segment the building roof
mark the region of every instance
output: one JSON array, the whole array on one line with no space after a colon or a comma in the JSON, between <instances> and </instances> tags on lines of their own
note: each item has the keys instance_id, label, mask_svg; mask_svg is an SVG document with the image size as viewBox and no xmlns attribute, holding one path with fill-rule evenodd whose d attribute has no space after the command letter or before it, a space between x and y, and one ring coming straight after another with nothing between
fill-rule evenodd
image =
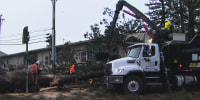
<instances>
[{"instance_id":1,"label":"building roof","mask_svg":"<svg viewBox=\"0 0 200 100\"><path fill-rule=\"evenodd\" d=\"M131 38L133 38L139 41L144 41L145 33L137 33L129 34L127 33L124 40L126 41L130 39Z\"/></svg>"},{"instance_id":2,"label":"building roof","mask_svg":"<svg viewBox=\"0 0 200 100\"><path fill-rule=\"evenodd\" d=\"M21 52L12 54L9 54L9 55L5 53L0 51L0 57L8 57L17 55L21 55L26 53L26 50L25 52ZM87 43L92 41L94 40L85 40L87 41L82 41L71 43L69 44L72 45L78 45ZM36 52L45 50L49 50L47 49L51 50L51 48L45 47L47 48L43 48L32 50L27 51L30 52ZM61 45L56 45L56 48L62 47L65 45L63 44Z\"/></svg>"},{"instance_id":3,"label":"building roof","mask_svg":"<svg viewBox=\"0 0 200 100\"><path fill-rule=\"evenodd\" d=\"M0 52L0 58L2 56L6 56L7 54L1 51Z\"/></svg>"}]
</instances>

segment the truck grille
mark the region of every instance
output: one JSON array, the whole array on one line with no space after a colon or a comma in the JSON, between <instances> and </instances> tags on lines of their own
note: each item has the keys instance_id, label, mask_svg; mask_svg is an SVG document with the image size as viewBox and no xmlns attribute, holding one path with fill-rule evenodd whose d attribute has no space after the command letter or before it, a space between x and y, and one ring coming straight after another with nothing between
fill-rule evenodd
<instances>
[{"instance_id":1,"label":"truck grille","mask_svg":"<svg viewBox=\"0 0 200 100\"><path fill-rule=\"evenodd\" d=\"M113 74L112 73L112 64L110 63L108 64L106 64L105 69L105 73L104 71L105 75L105 76Z\"/></svg>"}]
</instances>

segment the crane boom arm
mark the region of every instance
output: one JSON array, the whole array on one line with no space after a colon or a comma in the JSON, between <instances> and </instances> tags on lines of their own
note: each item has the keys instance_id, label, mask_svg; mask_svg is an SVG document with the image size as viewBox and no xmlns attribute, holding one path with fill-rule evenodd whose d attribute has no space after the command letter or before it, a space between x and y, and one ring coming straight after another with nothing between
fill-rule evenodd
<instances>
[{"instance_id":1,"label":"crane boom arm","mask_svg":"<svg viewBox=\"0 0 200 100\"><path fill-rule=\"evenodd\" d=\"M111 32L110 30L111 38L116 24L116 22L118 18L118 16L120 12L121 9L122 11L123 6L125 6L134 13L134 16L139 19L141 19L145 22L150 26L151 26L152 29L156 31L156 33L153 38L153 41L157 43L161 42L160 41L159 38L162 33L162 31L148 18L141 12L137 9L125 1L121 0L123 1L120 1L117 3L115 13L112 24L111 25Z\"/></svg>"}]
</instances>

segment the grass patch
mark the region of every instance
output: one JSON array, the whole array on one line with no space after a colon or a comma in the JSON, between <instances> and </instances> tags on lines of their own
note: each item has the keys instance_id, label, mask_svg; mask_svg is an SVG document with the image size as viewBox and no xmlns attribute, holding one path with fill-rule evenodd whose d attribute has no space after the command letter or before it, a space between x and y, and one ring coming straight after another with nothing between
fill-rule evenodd
<instances>
[{"instance_id":1,"label":"grass patch","mask_svg":"<svg viewBox=\"0 0 200 100\"><path fill-rule=\"evenodd\" d=\"M79 99L77 100L84 98L82 97L89 95L86 93L80 92L76 92L75 94L74 92L75 98Z\"/></svg>"},{"instance_id":2,"label":"grass patch","mask_svg":"<svg viewBox=\"0 0 200 100\"><path fill-rule=\"evenodd\" d=\"M15 98L11 95L2 95L4 96L0 96L0 99L13 99Z\"/></svg>"},{"instance_id":3,"label":"grass patch","mask_svg":"<svg viewBox=\"0 0 200 100\"><path fill-rule=\"evenodd\" d=\"M193 96L192 96L191 92L187 91L184 89L183 90L177 91L175 94L175 98L178 100L194 100Z\"/></svg>"},{"instance_id":4,"label":"grass patch","mask_svg":"<svg viewBox=\"0 0 200 100\"><path fill-rule=\"evenodd\" d=\"M40 95L39 98L41 100L45 100L45 97L42 95Z\"/></svg>"},{"instance_id":5,"label":"grass patch","mask_svg":"<svg viewBox=\"0 0 200 100\"><path fill-rule=\"evenodd\" d=\"M64 95L60 94L57 96L56 96L55 100L65 100L66 97Z\"/></svg>"},{"instance_id":6,"label":"grass patch","mask_svg":"<svg viewBox=\"0 0 200 100\"><path fill-rule=\"evenodd\" d=\"M30 95L29 95L25 97L25 100L36 100Z\"/></svg>"}]
</instances>

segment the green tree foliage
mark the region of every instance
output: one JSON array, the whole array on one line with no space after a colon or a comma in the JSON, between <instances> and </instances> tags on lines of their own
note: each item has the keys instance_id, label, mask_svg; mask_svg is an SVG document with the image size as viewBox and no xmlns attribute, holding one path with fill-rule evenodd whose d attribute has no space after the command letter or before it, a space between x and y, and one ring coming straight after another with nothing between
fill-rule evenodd
<instances>
[{"instance_id":1,"label":"green tree foliage","mask_svg":"<svg viewBox=\"0 0 200 100\"><path fill-rule=\"evenodd\" d=\"M148 6L150 10L147 14L149 15L151 20L155 22L160 28L164 26L164 22L170 20L168 21L172 21L172 23L174 26L174 32L177 32L188 33L187 36L188 40L189 40L194 36L196 28L197 30L199 26L199 20L197 17L199 14L199 9L200 1L198 0L158 0L156 1L152 1L145 5Z\"/></svg>"},{"instance_id":2,"label":"green tree foliage","mask_svg":"<svg viewBox=\"0 0 200 100\"><path fill-rule=\"evenodd\" d=\"M196 32L200 33L200 4L198 8L198 9L195 10L195 12L197 16L195 20L195 24Z\"/></svg>"},{"instance_id":3,"label":"green tree foliage","mask_svg":"<svg viewBox=\"0 0 200 100\"><path fill-rule=\"evenodd\" d=\"M120 34L134 33L138 33L143 31L141 30L142 28L142 24L141 26L140 20L136 19L135 20L131 19L132 20L128 19L127 20L129 21L126 21L125 14L123 13L122 15L123 21L119 21L119 23L117 25L117 29L119 30Z\"/></svg>"},{"instance_id":4,"label":"green tree foliage","mask_svg":"<svg viewBox=\"0 0 200 100\"><path fill-rule=\"evenodd\" d=\"M119 16L117 23L116 24L116 29L114 30L120 31L117 33L122 34L133 33L142 32L142 26L140 22L140 20L135 19L131 18L131 19L125 16L125 13L122 13L120 18ZM100 23L100 24L105 26L106 28L105 33L105 35L110 33L108 32L110 31L108 31L111 25L111 20L110 22L107 17L107 20L105 17ZM112 19L113 19L114 13L110 8L105 8L103 14L104 15L106 15Z\"/></svg>"},{"instance_id":5,"label":"green tree foliage","mask_svg":"<svg viewBox=\"0 0 200 100\"><path fill-rule=\"evenodd\" d=\"M91 39L98 39L104 36L102 35L101 34L100 26L97 24L92 25L90 27L92 32L91 33L87 32L88 33L84 34L84 38Z\"/></svg>"},{"instance_id":6,"label":"green tree foliage","mask_svg":"<svg viewBox=\"0 0 200 100\"><path fill-rule=\"evenodd\" d=\"M74 51L73 51L71 46L70 43L71 42L66 42L64 45L64 56L67 63L68 61L70 65L77 63L76 62L74 58Z\"/></svg>"},{"instance_id":7,"label":"green tree foliage","mask_svg":"<svg viewBox=\"0 0 200 100\"><path fill-rule=\"evenodd\" d=\"M186 21L186 26L187 24L186 28L188 31L188 39L192 38L194 36L195 32L195 27L199 27L198 20L195 20L198 15L199 17L199 10L200 0L183 0L185 8L186 6L187 8L187 13L188 11L187 15L188 19Z\"/></svg>"},{"instance_id":8,"label":"green tree foliage","mask_svg":"<svg viewBox=\"0 0 200 100\"><path fill-rule=\"evenodd\" d=\"M107 49L109 50L109 54L111 54L115 52L113 51L118 52L117 46L120 44L124 45L122 46L127 46L125 45L124 44L124 36L127 34L133 34L137 32L141 32L142 31L141 29L142 27L139 20L135 20L132 18L130 19L126 17L124 13L122 13L119 17L117 23L116 21L116 25L113 34L112 32L112 36L110 32L111 26L112 21L109 21L108 18L109 18L113 19L114 13L111 9L107 8L105 8L103 14L103 15L107 15L108 16L107 20L105 17L100 23L100 24L105 26L105 29L104 34L107 45Z\"/></svg>"},{"instance_id":9,"label":"green tree foliage","mask_svg":"<svg viewBox=\"0 0 200 100\"><path fill-rule=\"evenodd\" d=\"M73 51L71 46L70 43L71 42L67 42L64 44L64 48L61 48L63 49L59 52L56 53L58 53L57 56L57 63L61 66L71 66L72 64L76 64L76 62L74 58L74 51Z\"/></svg>"},{"instance_id":10,"label":"green tree foliage","mask_svg":"<svg viewBox=\"0 0 200 100\"><path fill-rule=\"evenodd\" d=\"M170 16L171 14L170 18L171 17L170 19L172 22L174 26L175 32L178 32L185 33L185 23L187 19L187 10L186 6L185 8L183 3L182 0L173 0L173 2L171 2L170 9Z\"/></svg>"},{"instance_id":11,"label":"green tree foliage","mask_svg":"<svg viewBox=\"0 0 200 100\"><path fill-rule=\"evenodd\" d=\"M158 26L160 27L164 26L164 23L166 19L166 16L167 12L165 11L169 8L166 8L167 2L162 0L158 1L160 2L156 1L152 1L148 4L144 4L147 6L148 6L150 11L146 14L149 15L151 20Z\"/></svg>"},{"instance_id":12,"label":"green tree foliage","mask_svg":"<svg viewBox=\"0 0 200 100\"><path fill-rule=\"evenodd\" d=\"M116 51L118 43L119 44L123 44L123 39L126 33L133 34L138 32L142 32L142 25L141 25L139 20L135 19L135 21L133 18L129 19L130 18L126 17L124 13L121 14L117 21L116 26L112 35L111 37L110 30L112 21L114 14L114 12L109 8L104 8L103 16L104 14L106 17L107 18L103 18L100 22L100 25L96 24L92 25L91 26L92 33L86 32L88 33L84 34L84 37L88 39L96 39L101 38L102 42L106 42L107 48L109 52L112 52L114 48ZM101 32L99 27L101 26L105 27L105 30L103 35L100 34Z\"/></svg>"}]
</instances>

